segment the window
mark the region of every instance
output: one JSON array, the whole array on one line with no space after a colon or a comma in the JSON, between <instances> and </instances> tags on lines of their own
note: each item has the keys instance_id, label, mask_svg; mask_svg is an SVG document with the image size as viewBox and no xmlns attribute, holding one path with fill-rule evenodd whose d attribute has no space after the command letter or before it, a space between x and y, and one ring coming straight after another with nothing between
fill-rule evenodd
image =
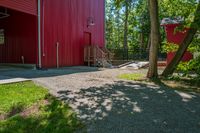
<instances>
[{"instance_id":1,"label":"window","mask_svg":"<svg viewBox=\"0 0 200 133\"><path fill-rule=\"evenodd\" d=\"M5 38L4 29L0 29L0 45L3 45L5 42Z\"/></svg>"}]
</instances>

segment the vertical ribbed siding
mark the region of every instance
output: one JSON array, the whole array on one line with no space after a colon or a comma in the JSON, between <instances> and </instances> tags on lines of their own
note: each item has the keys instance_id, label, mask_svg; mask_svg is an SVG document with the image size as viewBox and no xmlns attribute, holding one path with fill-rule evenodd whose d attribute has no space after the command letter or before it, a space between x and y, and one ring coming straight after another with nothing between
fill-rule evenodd
<instances>
[{"instance_id":1,"label":"vertical ribbed siding","mask_svg":"<svg viewBox=\"0 0 200 133\"><path fill-rule=\"evenodd\" d=\"M82 65L84 64L83 55L84 43L84 33L89 33L91 36L91 43L103 47L105 42L104 41L104 8L105 8L104 4L105 0L43 0L43 7L44 7L43 11L44 23L43 27L44 31L44 36L43 41L44 43L42 48L43 54L42 61L43 67L56 67L56 62L57 58L56 57L57 53L56 48L56 43L59 42L59 66L71 66ZM87 21L91 16L95 21L95 25L88 27L87 25Z\"/></svg>"},{"instance_id":2,"label":"vertical ribbed siding","mask_svg":"<svg viewBox=\"0 0 200 133\"><path fill-rule=\"evenodd\" d=\"M85 43L84 40L84 33L90 34L91 38L91 43L103 47L105 43L104 40L104 10L105 6L104 4L105 0L42 0L41 12L42 24L42 66L47 68L50 67L56 67L56 63L57 59L56 57L57 53L56 48L56 43L59 42L59 66L70 66L83 65L83 51ZM32 46L36 46L35 38L30 38L26 37L27 32L32 32L31 36L34 37L34 33L36 36L36 25L29 25L32 21L26 21L31 19L27 17L35 17L33 16L29 15L20 19L21 28L22 30L15 30L12 27L13 31L9 33L16 33L15 38L11 38L7 39L14 42L8 42L14 44L16 40L22 44L21 40L24 42L22 47L15 45L11 46L16 46L19 50L23 49L28 52L20 54L24 56L29 59L28 63L35 62L35 60L37 55L35 55L37 50L27 51L33 49L28 47ZM37 15L37 0L0 0L0 6L6 7L12 9L30 14ZM90 17L94 18L96 25L88 27L87 22ZM20 62L20 56L14 54L10 57L17 57L16 62ZM9 47L8 52L13 53L18 51L13 47L11 50ZM9 20L10 26L13 21L20 20L18 19ZM7 56L9 59L6 60L14 61L15 60ZM29 26L27 27L23 26L22 24ZM16 23L14 26L19 27ZM20 31L20 35L16 32ZM7 58L2 56L4 60ZM31 46L24 46L28 44ZM36 21L34 19L34 24ZM1 50L0 53L1 56Z\"/></svg>"},{"instance_id":3,"label":"vertical ribbed siding","mask_svg":"<svg viewBox=\"0 0 200 133\"><path fill-rule=\"evenodd\" d=\"M0 45L0 63L22 63L22 55L24 58L24 63L29 64L36 64L37 60L37 18L36 16L20 12L13 10L8 10L8 11L11 15L8 17L4 19L0 19L0 29L4 29L5 33L5 44Z\"/></svg>"},{"instance_id":4,"label":"vertical ribbed siding","mask_svg":"<svg viewBox=\"0 0 200 133\"><path fill-rule=\"evenodd\" d=\"M5 7L19 11L30 14L35 15L37 15L37 0L0 0L0 6Z\"/></svg>"}]
</instances>

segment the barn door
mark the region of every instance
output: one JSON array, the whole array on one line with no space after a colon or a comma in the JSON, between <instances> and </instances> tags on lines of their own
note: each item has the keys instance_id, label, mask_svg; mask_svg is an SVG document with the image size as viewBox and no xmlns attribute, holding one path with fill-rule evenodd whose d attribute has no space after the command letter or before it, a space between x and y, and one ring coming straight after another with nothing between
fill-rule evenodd
<instances>
[{"instance_id":1,"label":"barn door","mask_svg":"<svg viewBox=\"0 0 200 133\"><path fill-rule=\"evenodd\" d=\"M88 32L84 32L84 46L89 45L91 45L91 33Z\"/></svg>"},{"instance_id":2,"label":"barn door","mask_svg":"<svg viewBox=\"0 0 200 133\"><path fill-rule=\"evenodd\" d=\"M87 32L84 32L83 41L82 47L81 50L81 56L83 64L84 66L84 63L88 57L88 47L86 47L91 45L91 33Z\"/></svg>"}]
</instances>

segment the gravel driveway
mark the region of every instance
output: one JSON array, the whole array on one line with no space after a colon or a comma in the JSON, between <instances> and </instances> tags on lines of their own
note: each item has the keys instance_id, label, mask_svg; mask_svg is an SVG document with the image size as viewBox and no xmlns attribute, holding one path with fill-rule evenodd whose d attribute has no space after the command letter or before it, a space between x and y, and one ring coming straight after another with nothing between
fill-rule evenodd
<instances>
[{"instance_id":1,"label":"gravel driveway","mask_svg":"<svg viewBox=\"0 0 200 133\"><path fill-rule=\"evenodd\" d=\"M164 85L160 86L154 84L150 84L119 80L116 78L118 74L134 72L136 73L140 72L136 70L120 69L110 69L100 70L95 68L79 67L72 67L72 68L44 71L25 71L22 73L18 72L6 73L2 73L4 76L30 78L36 82L50 89L50 92L60 99L69 103L78 114L79 118L86 123L86 128L88 128L78 132L99 133L200 133L200 95L193 93L186 93L170 89ZM147 70L141 70L144 72Z\"/></svg>"}]
</instances>

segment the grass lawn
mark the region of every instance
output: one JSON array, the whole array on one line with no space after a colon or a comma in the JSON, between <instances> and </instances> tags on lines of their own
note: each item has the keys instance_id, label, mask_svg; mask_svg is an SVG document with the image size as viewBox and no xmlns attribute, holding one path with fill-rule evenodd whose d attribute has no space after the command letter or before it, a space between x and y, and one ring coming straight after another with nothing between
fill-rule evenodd
<instances>
[{"instance_id":1,"label":"grass lawn","mask_svg":"<svg viewBox=\"0 0 200 133\"><path fill-rule=\"evenodd\" d=\"M17 106L21 108L25 108L29 107L36 102L40 100L45 98L45 97L48 93L49 92L45 89L41 87L36 85L32 82L25 82L21 83L11 84L4 85L0 85L0 114L8 112L13 108L17 108Z\"/></svg>"},{"instance_id":2,"label":"grass lawn","mask_svg":"<svg viewBox=\"0 0 200 133\"><path fill-rule=\"evenodd\" d=\"M75 114L69 106L49 95L47 90L37 85L32 82L22 82L24 83L19 83L3 85L0 85L0 132L3 133L14 133L12 132L19 133L70 133L83 126L78 120Z\"/></svg>"},{"instance_id":3,"label":"grass lawn","mask_svg":"<svg viewBox=\"0 0 200 133\"><path fill-rule=\"evenodd\" d=\"M176 79L172 78L173 79L164 79L166 78L159 79L155 80L157 79L150 80L146 78L145 79L145 74L136 73L133 73L129 74L123 74L118 76L119 79L131 80L135 81L152 82L156 83L157 85L162 86L168 87L168 88L177 90L191 92L195 92L200 93L200 85L198 80L198 82L193 79L186 79L188 80L184 79L180 78L180 77Z\"/></svg>"},{"instance_id":4,"label":"grass lawn","mask_svg":"<svg viewBox=\"0 0 200 133\"><path fill-rule=\"evenodd\" d=\"M144 79L145 75L143 74L135 73L131 73L133 74L122 74L118 76L119 79L132 80L140 80Z\"/></svg>"}]
</instances>

